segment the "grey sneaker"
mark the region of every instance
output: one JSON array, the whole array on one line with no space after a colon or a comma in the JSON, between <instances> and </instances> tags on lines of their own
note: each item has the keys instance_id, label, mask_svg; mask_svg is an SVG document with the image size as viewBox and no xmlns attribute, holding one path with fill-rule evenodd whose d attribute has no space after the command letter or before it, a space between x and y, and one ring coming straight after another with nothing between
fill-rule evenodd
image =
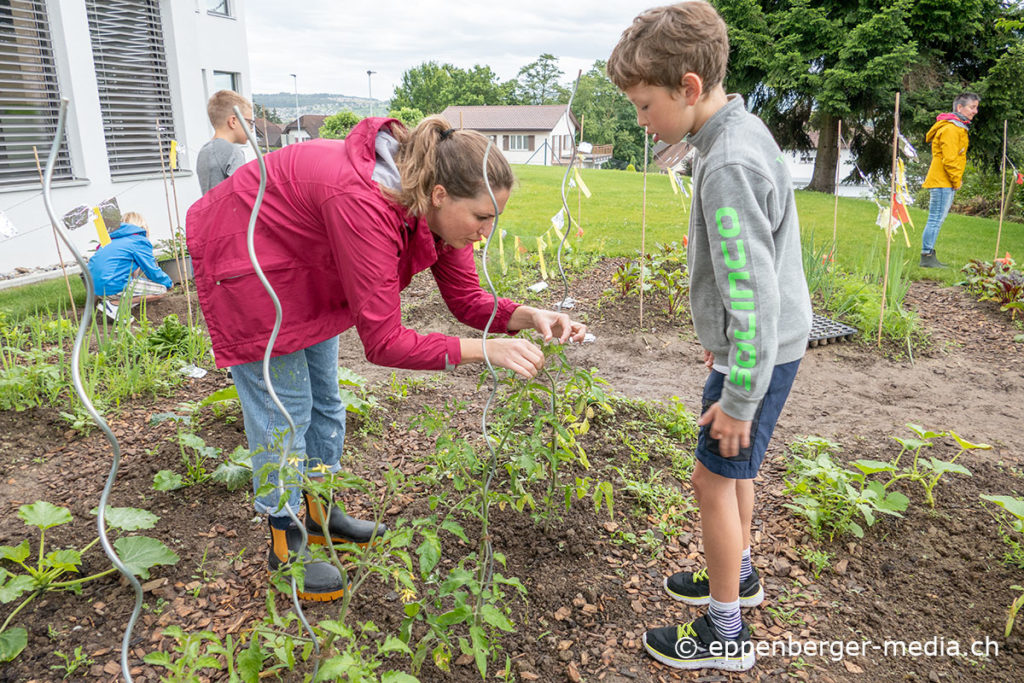
<instances>
[{"instance_id":1,"label":"grey sneaker","mask_svg":"<svg viewBox=\"0 0 1024 683\"><path fill-rule=\"evenodd\" d=\"M937 258L935 250L929 250L931 251L921 253L920 267L925 268L945 268L949 267L948 264L940 262Z\"/></svg>"}]
</instances>

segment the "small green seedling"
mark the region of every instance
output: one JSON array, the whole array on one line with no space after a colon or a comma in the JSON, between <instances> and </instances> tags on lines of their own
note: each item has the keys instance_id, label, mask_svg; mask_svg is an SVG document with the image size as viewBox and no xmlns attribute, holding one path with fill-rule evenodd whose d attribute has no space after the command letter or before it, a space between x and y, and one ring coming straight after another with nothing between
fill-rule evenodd
<instances>
[{"instance_id":1,"label":"small green seedling","mask_svg":"<svg viewBox=\"0 0 1024 683\"><path fill-rule=\"evenodd\" d=\"M980 495L983 500L994 504L1003 509L1002 515L991 513L1001 528L1003 539L1012 550L1006 557L1008 563L1018 563L1020 559L1022 539L1024 541L1024 499L1010 496L986 495ZM1019 593L1011 603L1009 607L1007 620L1004 631L1004 637L1009 637L1017 615L1024 605L1024 587L1017 585L1012 585L1010 589Z\"/></svg>"},{"instance_id":2,"label":"small green seedling","mask_svg":"<svg viewBox=\"0 0 1024 683\"><path fill-rule=\"evenodd\" d=\"M18 514L25 524L39 529L39 541L36 561L30 562L31 546L28 538L17 546L0 546L0 559L16 565L21 571L14 572L0 566L0 603L11 603L28 593L27 597L11 612L0 627L0 661L11 661L27 646L27 630L21 627L8 628L15 616L35 598L48 591L67 590L78 593L84 583L101 578L117 571L115 567L88 576L62 580L68 574L78 574L83 555L99 541L98 535L79 550L72 548L46 551L46 530L72 522L72 515L68 509L43 501L20 506ZM121 536L115 540L113 545L125 566L135 575L149 579L149 569L155 566L176 564L180 558L159 540L144 536ZM107 508L105 522L111 527L125 532L152 528L158 520L157 516L147 511L133 508Z\"/></svg>"}]
</instances>

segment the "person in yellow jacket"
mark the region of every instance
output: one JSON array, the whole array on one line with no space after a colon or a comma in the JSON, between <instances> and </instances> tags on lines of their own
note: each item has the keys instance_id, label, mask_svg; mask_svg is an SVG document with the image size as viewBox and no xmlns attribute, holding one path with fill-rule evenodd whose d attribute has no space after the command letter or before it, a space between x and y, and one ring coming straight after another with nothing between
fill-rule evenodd
<instances>
[{"instance_id":1,"label":"person in yellow jacket","mask_svg":"<svg viewBox=\"0 0 1024 683\"><path fill-rule=\"evenodd\" d=\"M935 245L942 225L951 207L956 190L961 186L966 162L966 153L968 146L968 132L972 121L978 110L980 97L973 93L962 93L956 97L953 103L953 112L938 115L935 123L926 135L925 142L931 144L933 156L923 187L930 190L929 216L922 236L922 248L920 266L926 268L948 267L939 261L935 252Z\"/></svg>"}]
</instances>

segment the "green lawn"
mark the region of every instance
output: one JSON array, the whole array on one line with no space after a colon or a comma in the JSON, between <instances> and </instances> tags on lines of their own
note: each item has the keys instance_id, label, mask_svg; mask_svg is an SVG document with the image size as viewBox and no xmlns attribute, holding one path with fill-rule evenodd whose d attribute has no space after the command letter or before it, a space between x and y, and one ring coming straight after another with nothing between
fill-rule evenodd
<instances>
[{"instance_id":1,"label":"green lawn","mask_svg":"<svg viewBox=\"0 0 1024 683\"><path fill-rule=\"evenodd\" d=\"M567 189L568 203L575 218L580 205L583 237L571 236L572 244L586 251L598 251L611 256L631 255L640 248L643 176L637 172L587 169L580 171L593 196L578 201L577 189ZM892 245L892 257L906 260L911 266L907 271L912 279L930 278L950 283L960 280L959 267L972 258L993 259L998 221L950 214L945 223L936 249L941 259L955 267L939 271L918 269L920 237L928 212L912 207L909 212L916 228L908 228L911 246L908 250L901 233ZM498 224L512 236L532 239L548 231L551 219L561 208L561 185L564 168L519 165L513 168L519 181ZM845 270L880 272L878 265L884 258L885 244L881 231L875 224L877 209L872 201L840 198L839 207L837 263ZM648 174L646 231L648 248L659 242L681 241L686 232L689 213L689 199L673 193L667 175ZM812 192L795 193L805 243L821 251L832 240L834 196ZM61 278L40 284L0 291L0 310L18 319L46 306L67 305L66 288ZM1009 252L1021 260L1024 255L1024 224L1004 223L1000 252ZM78 277L71 278L79 305L85 292ZM534 250L535 241L523 245Z\"/></svg>"},{"instance_id":2,"label":"green lawn","mask_svg":"<svg viewBox=\"0 0 1024 683\"><path fill-rule=\"evenodd\" d=\"M572 237L573 243L586 250L599 249L609 255L629 255L640 248L643 176L637 172L586 169L580 172L593 197L582 199L582 241ZM907 271L913 279L930 278L952 283L959 280L959 267L972 258L993 259L998 221L950 214L943 226L937 246L938 257L955 267L939 271L918 268L921 232L927 219L927 210L909 208L915 228L907 227L911 248L907 248L901 233L892 244L892 258L903 258L913 266ZM515 165L514 170L519 181L499 225L512 235L537 236L548 230L551 218L561 207L560 189L564 168ZM870 262L884 260L885 246L882 230L876 226L877 208L870 200L840 198L839 202L837 263L846 270L879 270ZM681 240L686 231L689 200L673 193L666 175L649 174L647 193L647 244ZM821 250L832 241L834 196L802 191L795 193L804 240ZM1024 252L1024 225L1004 222L1000 255L1008 251L1020 259ZM571 188L567 193L570 208L575 217L578 205L577 191Z\"/></svg>"}]
</instances>

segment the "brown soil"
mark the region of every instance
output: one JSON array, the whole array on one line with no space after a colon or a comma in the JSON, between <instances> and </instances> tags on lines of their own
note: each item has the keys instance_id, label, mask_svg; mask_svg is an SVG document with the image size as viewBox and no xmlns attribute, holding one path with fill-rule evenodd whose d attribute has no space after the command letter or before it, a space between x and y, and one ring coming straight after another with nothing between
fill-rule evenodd
<instances>
[{"instance_id":1,"label":"brown soil","mask_svg":"<svg viewBox=\"0 0 1024 683\"><path fill-rule=\"evenodd\" d=\"M519 577L528 588L528 601L514 604L517 631L501 641L520 680L655 681L902 680L1019 680L1024 658L1019 625L1008 639L1002 636L1013 583L1023 583L1021 571L1001 564L1004 548L992 517L978 502L981 493L1021 495L1024 451L1020 404L1024 389L1024 352L1007 317L961 293L926 282L913 285L908 299L932 335L931 347L911 361L886 358L870 345L849 342L809 349L759 478L752 553L766 585L767 601L745 615L759 641L905 641L944 647L945 654L912 656L875 651L834 661L829 655L766 656L747 674L679 673L655 663L643 653L640 637L646 628L689 620L700 612L666 598L660 583L665 573L701 566L702 540L696 515L655 559L639 548L612 544L607 515L580 503L548 531L512 509L494 511L494 548L508 556L507 575ZM146 508L162 516L153 534L182 556L179 565L154 569L132 652L135 681L157 681L156 670L142 663L144 653L170 645L160 632L167 624L239 635L264 615L266 531L243 495L211 483L167 494L151 490L152 476L159 469L180 469L172 422L150 423L153 414L176 411L179 402L198 399L229 383L223 372L213 372L166 399L132 405L109 419L125 454L111 503ZM842 443L844 460L892 456L892 435L907 435L906 422L955 431L970 440L991 443L994 449L961 459L974 476L948 475L936 489L936 509L926 508L920 490L903 489L913 501L905 517L881 519L860 541L814 542L784 504L785 445L800 435L816 434ZM573 286L572 292L598 341L568 351L575 365L594 368L621 395L665 402L675 395L696 411L705 372L691 327L664 314L659 300L645 301L644 325L639 326L637 301L603 295L616 262L608 261ZM99 433L82 437L70 431L53 408L0 414L0 511L5 517L0 544L17 545L26 535L16 507L40 499L70 507L76 521L47 535L49 548L94 534L92 515L109 467L110 448ZM0 668L0 681L58 681L56 650L70 654L79 646L95 661L81 680L117 681L120 638L134 599L126 584L110 577L88 585L81 595L53 594L38 599L14 621L29 628L29 646L16 661ZM417 457L433 447L408 421L426 406L443 407L447 399L464 399L470 409L452 417L453 423L473 433L484 398L474 369L460 368L436 382L425 382L403 400L385 401L384 435L360 437L352 425L346 449L356 472L377 482L387 466L415 471ZM426 279L418 279L406 294L406 319L419 330L458 331ZM354 602L354 616L394 633L399 623L400 601L387 586L371 584ZM230 449L245 442L240 422L207 415L198 433L210 444ZM392 371L367 364L355 335L343 334L341 363L386 388ZM447 674L426 663L423 681L480 680L472 664L462 657ZM629 457L597 437L587 450L596 473ZM630 515L629 499L617 492L615 525L639 534L650 526L649 520ZM831 568L816 578L799 550L812 546L832 553ZM185 313L183 298L174 295L150 306L150 317ZM425 499L400 500L393 513L409 518L428 513ZM988 658L970 654L970 643L989 638L999 646ZM87 555L85 571L100 571L107 562L96 548ZM308 605L310 621L331 616L332 605ZM968 656L948 656L953 640ZM396 371L401 379L429 375ZM349 511L359 512L363 501L352 500ZM951 442L935 452L952 454ZM489 671L502 668L504 656Z\"/></svg>"}]
</instances>

